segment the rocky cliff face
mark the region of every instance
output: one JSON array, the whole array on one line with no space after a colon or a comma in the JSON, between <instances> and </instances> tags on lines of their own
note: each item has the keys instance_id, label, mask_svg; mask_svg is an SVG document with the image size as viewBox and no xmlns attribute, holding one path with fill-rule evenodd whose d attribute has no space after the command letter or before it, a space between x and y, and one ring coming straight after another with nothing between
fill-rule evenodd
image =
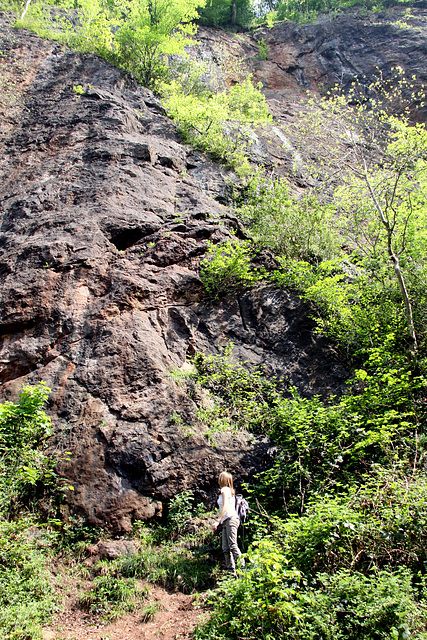
<instances>
[{"instance_id":1,"label":"rocky cliff face","mask_svg":"<svg viewBox=\"0 0 427 640\"><path fill-rule=\"evenodd\" d=\"M308 309L294 294L265 285L216 301L207 298L199 279L199 259L206 252L207 239L217 241L245 233L226 207L227 172L181 143L174 126L152 94L95 56L81 56L25 32L12 30L9 18L1 16L2 79L0 133L0 199L1 207L0 254L0 376L3 397L14 397L23 384L44 380L52 389L50 411L54 419L57 448L73 452L63 471L75 488L68 502L92 523L127 532L133 520L154 517L171 496L187 488L195 489L199 498L206 499L214 492L218 473L227 466L243 481L267 463L269 442L244 435L219 434L215 447L208 443L195 417L196 402L168 374L186 365L189 356L200 350L212 353L231 340L235 357L251 366L263 364L268 374L293 383L306 395L340 390L348 373L331 345L314 333ZM349 59L349 49L344 38L342 54L329 25L299 27L282 25L265 35L270 45L267 61L251 61L255 74L265 82L267 94L277 118L286 103L294 102L308 82L318 88L321 79L342 73L337 60ZM248 36L234 37L203 32L200 46L211 53L225 40L231 56L241 47L256 52L256 42ZM264 143L272 161L287 161L272 155L273 139ZM191 428L191 435L172 419L175 413ZM333 27L342 33L342 22Z\"/></svg>"},{"instance_id":2,"label":"rocky cliff face","mask_svg":"<svg viewBox=\"0 0 427 640\"><path fill-rule=\"evenodd\" d=\"M348 88L355 79L368 82L380 72L385 77L392 76L396 67L402 67L418 86L427 82L426 57L426 30L427 10L424 2L419 2L417 8L405 9L396 7L380 13L355 11L322 18L312 24L302 25L285 22L279 23L270 29L260 29L251 34L233 35L206 29L198 30L199 56L217 69L217 76L221 77L220 69L227 68L228 76L232 83L248 72L253 73L256 79L262 82L271 109L279 115L286 115L276 102L296 103L305 96L307 90L323 93L337 84ZM260 42L266 59L260 59ZM425 106L420 119L426 119Z\"/></svg>"}]
</instances>

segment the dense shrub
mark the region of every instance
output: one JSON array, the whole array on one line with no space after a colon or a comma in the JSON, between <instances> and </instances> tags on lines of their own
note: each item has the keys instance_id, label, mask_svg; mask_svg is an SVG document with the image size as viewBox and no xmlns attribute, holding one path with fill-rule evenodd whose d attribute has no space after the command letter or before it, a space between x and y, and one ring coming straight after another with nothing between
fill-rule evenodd
<instances>
[{"instance_id":1,"label":"dense shrub","mask_svg":"<svg viewBox=\"0 0 427 640\"><path fill-rule=\"evenodd\" d=\"M241 287L248 287L264 277L264 273L262 269L258 269L252 266L252 253L250 244L244 241L230 240L225 243L215 245L211 242L208 242L208 252L205 258L201 262L201 269L200 278L208 293L217 298L234 289Z\"/></svg>"},{"instance_id":2,"label":"dense shrub","mask_svg":"<svg viewBox=\"0 0 427 640\"><path fill-rule=\"evenodd\" d=\"M364 484L341 490L341 494L312 499L305 515L284 520L270 518L269 527L258 520L255 536L258 540L249 550L245 569L236 582L227 582L215 593L210 601L213 611L211 619L195 633L197 640L211 638L232 640L244 637L286 638L298 640L327 638L331 639L424 638L426 615L424 574L426 561L427 480L421 471L406 477L397 467L394 471L377 468Z\"/></svg>"},{"instance_id":3,"label":"dense shrub","mask_svg":"<svg viewBox=\"0 0 427 640\"><path fill-rule=\"evenodd\" d=\"M316 263L322 260L334 257L338 252L339 238L333 216L333 207L321 204L313 193L299 198L291 194L289 180L284 178L268 179L263 171L257 171L248 179L239 199L240 204L235 211L248 228L255 243L265 246L281 256L293 260L308 260Z\"/></svg>"},{"instance_id":4,"label":"dense shrub","mask_svg":"<svg viewBox=\"0 0 427 640\"><path fill-rule=\"evenodd\" d=\"M166 96L165 105L169 114L175 121L185 140L197 148L207 152L216 160L228 164L238 173L242 175L252 172L248 161L254 141L253 126L271 121L266 100L260 89L260 85L255 86L249 76L244 82L236 84L231 88L215 93L207 90L196 94L183 91L181 83L175 82L164 88Z\"/></svg>"},{"instance_id":5,"label":"dense shrub","mask_svg":"<svg viewBox=\"0 0 427 640\"><path fill-rule=\"evenodd\" d=\"M400 298L395 284L390 282L385 283L371 279L366 271L356 263L342 257L321 262L317 265L302 261L291 261L286 258L280 259L283 267L272 275L272 280L283 286L288 286L298 291L302 298L313 304L317 312L315 318L319 331L333 340L350 357L371 346L377 347L387 341L390 351L399 352L405 343L406 326Z\"/></svg>"},{"instance_id":6,"label":"dense shrub","mask_svg":"<svg viewBox=\"0 0 427 640\"><path fill-rule=\"evenodd\" d=\"M84 52L94 52L116 65L133 73L138 81L154 90L158 90L161 83L169 77L168 56L185 56L185 46L193 43L190 36L195 33L196 27L191 21L198 17L197 6L204 6L205 0L175 0L171 3L166 0L148 1L127 0L123 2L112 0L55 0L45 3L35 1L30 4L23 20L18 22L19 26L30 28L43 37L50 38Z\"/></svg>"},{"instance_id":7,"label":"dense shrub","mask_svg":"<svg viewBox=\"0 0 427 640\"><path fill-rule=\"evenodd\" d=\"M333 575L318 574L315 580L310 580L299 571L290 565L284 553L270 540L263 540L249 554L247 568L236 581L227 581L213 595L210 601L213 608L212 616L208 622L196 629L195 640L237 640L262 637L266 640L272 640L278 637L291 640L317 640L324 638L331 640L378 640L382 638L397 638L423 637L415 634L424 628L424 607L417 603L408 570L372 572L369 576L343 569Z\"/></svg>"},{"instance_id":8,"label":"dense shrub","mask_svg":"<svg viewBox=\"0 0 427 640\"><path fill-rule=\"evenodd\" d=\"M37 508L37 499L43 495L55 492L58 488L55 470L56 460L52 460L46 453L46 442L51 433L51 420L46 414L43 408L50 390L42 383L34 387L26 387L21 391L17 402L6 402L0 405L0 515L4 516L18 510L24 502L28 507L34 501L34 508Z\"/></svg>"},{"instance_id":9,"label":"dense shrub","mask_svg":"<svg viewBox=\"0 0 427 640\"><path fill-rule=\"evenodd\" d=\"M0 637L4 640L41 640L41 625L47 621L55 608L56 602L50 574L46 566L51 559L48 550L48 538L44 536L43 530L37 529L37 522L27 519L11 523L0 520Z\"/></svg>"},{"instance_id":10,"label":"dense shrub","mask_svg":"<svg viewBox=\"0 0 427 640\"><path fill-rule=\"evenodd\" d=\"M57 460L47 455L47 440L51 432L51 421L43 409L50 390L42 383L34 387L25 387L21 392L17 401L0 404L0 636L6 640L39 640L41 636L41 625L47 621L55 606L54 592L50 573L46 565L52 560L50 548L53 536L39 522L41 499L45 512L55 507L62 495L55 469Z\"/></svg>"},{"instance_id":11,"label":"dense shrub","mask_svg":"<svg viewBox=\"0 0 427 640\"><path fill-rule=\"evenodd\" d=\"M425 422L425 379L421 376L414 376L405 358L390 355L386 348L371 350L363 368L357 370L354 380L355 390L325 404L318 396L310 399L300 397L295 389L282 392L274 381L267 381L260 370L249 372L241 365L232 364L231 348L222 356L206 356L197 353L194 360L196 370L193 377L214 395L217 416L235 427L268 435L277 446L275 460L270 468L256 476L251 488L267 509L279 515L289 511L303 511L306 500L311 494L327 492L368 472L374 463L391 464L399 455L410 465L424 456L425 435L418 432L418 425Z\"/></svg>"},{"instance_id":12,"label":"dense shrub","mask_svg":"<svg viewBox=\"0 0 427 640\"><path fill-rule=\"evenodd\" d=\"M427 557L427 480L421 471L406 477L399 468L394 471L377 467L364 483L352 486L349 490L342 487L340 495L312 499L304 516L276 522L278 543L285 552L287 560L306 575L324 572L334 573L342 569L359 571L367 575L374 570L406 567L414 577L424 574Z\"/></svg>"}]
</instances>

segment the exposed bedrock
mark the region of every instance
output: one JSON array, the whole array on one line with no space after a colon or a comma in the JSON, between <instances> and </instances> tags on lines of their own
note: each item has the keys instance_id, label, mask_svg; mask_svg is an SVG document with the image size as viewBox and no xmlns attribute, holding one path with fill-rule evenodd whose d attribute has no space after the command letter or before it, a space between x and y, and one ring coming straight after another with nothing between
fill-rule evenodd
<instances>
[{"instance_id":1,"label":"exposed bedrock","mask_svg":"<svg viewBox=\"0 0 427 640\"><path fill-rule=\"evenodd\" d=\"M261 28L250 34L231 34L211 29L200 29L197 36L199 43L195 49L199 58L204 61L213 84L217 86L224 81L225 69L229 82L235 82L249 71L263 84L264 90L274 110L275 100L294 100L305 96L307 89L323 92L337 84L347 88L357 79L368 84L380 71L384 78L393 76L395 67L402 67L410 78L414 77L415 86L419 87L427 82L426 53L427 7L425 2L419 2L409 10L396 6L381 12L361 11L357 8L334 16L321 17L313 24L277 23L272 29Z\"/></svg>"},{"instance_id":2,"label":"exposed bedrock","mask_svg":"<svg viewBox=\"0 0 427 640\"><path fill-rule=\"evenodd\" d=\"M250 367L262 365L267 374L294 385L305 395L336 393L342 391L348 372L332 346L315 332L309 309L293 293L265 284L215 302L206 296L199 278L199 263L209 240L217 241L245 233L227 207L228 172L183 144L155 96L95 56L77 55L25 32L12 30L3 18L0 49L3 53L2 78L17 77L13 92L2 94L0 182L0 309L0 379L3 397L13 398L23 384L44 380L52 390L49 410L54 420L57 449L73 453L62 469L76 489L69 496L70 506L93 523L128 532L133 520L154 517L174 494L191 487L202 500L212 497L219 471L227 466L241 482L269 463L270 442L245 434L217 434L216 446L211 446L195 416L196 402L170 374L199 350L213 354L231 340L235 358ZM293 27L291 38L283 25L270 33L269 60L275 46L284 48L320 28L327 32L332 26ZM290 88L270 85L264 66L263 78L272 100L297 100ZM327 33L322 45L327 52Z\"/></svg>"}]
</instances>

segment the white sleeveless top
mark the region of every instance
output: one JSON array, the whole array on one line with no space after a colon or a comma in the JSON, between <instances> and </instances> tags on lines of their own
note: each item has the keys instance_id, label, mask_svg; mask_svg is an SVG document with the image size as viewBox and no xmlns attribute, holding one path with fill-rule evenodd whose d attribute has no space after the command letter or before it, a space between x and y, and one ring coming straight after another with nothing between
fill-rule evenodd
<instances>
[{"instance_id":1,"label":"white sleeveless top","mask_svg":"<svg viewBox=\"0 0 427 640\"><path fill-rule=\"evenodd\" d=\"M235 509L235 502L234 495L232 495L230 487L226 486L221 489L221 493L217 501L221 513L225 501L226 508L226 512L224 516L221 520L221 524L222 523L229 518L234 516L237 517L237 513Z\"/></svg>"}]
</instances>

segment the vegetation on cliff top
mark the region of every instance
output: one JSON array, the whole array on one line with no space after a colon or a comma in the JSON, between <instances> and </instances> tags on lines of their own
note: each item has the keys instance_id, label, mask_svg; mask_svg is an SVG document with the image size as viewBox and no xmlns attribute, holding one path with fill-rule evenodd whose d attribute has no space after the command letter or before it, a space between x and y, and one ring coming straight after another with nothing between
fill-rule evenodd
<instances>
[{"instance_id":1,"label":"vegetation on cliff top","mask_svg":"<svg viewBox=\"0 0 427 640\"><path fill-rule=\"evenodd\" d=\"M255 29L260 26L271 26L278 21L289 21L305 23L315 20L318 16L327 14L331 16L336 15L346 10L355 8L360 10L377 12L392 7L408 7L407 14L410 18L410 7L416 5L415 0L227 0L201 0L197 2L175 2L173 8L162 0L147 2L143 1L120 4L126 14L133 3L133 11L136 7L140 18L147 10L150 17L150 27L165 13L183 16L182 22L194 21L203 26L236 30ZM37 0L39 7L48 5L74 9L78 11L86 10L100 25L103 19L99 22L96 16L103 12L111 16L111 8L118 7L119 3L98 0L92 4L92 10L85 1L66 5L65 0L52 0L42 3ZM36 4L35 0L31 0L27 3L16 0L2 0L0 7L13 10L20 15L30 7L31 3ZM181 13L185 3L191 11Z\"/></svg>"}]
</instances>

